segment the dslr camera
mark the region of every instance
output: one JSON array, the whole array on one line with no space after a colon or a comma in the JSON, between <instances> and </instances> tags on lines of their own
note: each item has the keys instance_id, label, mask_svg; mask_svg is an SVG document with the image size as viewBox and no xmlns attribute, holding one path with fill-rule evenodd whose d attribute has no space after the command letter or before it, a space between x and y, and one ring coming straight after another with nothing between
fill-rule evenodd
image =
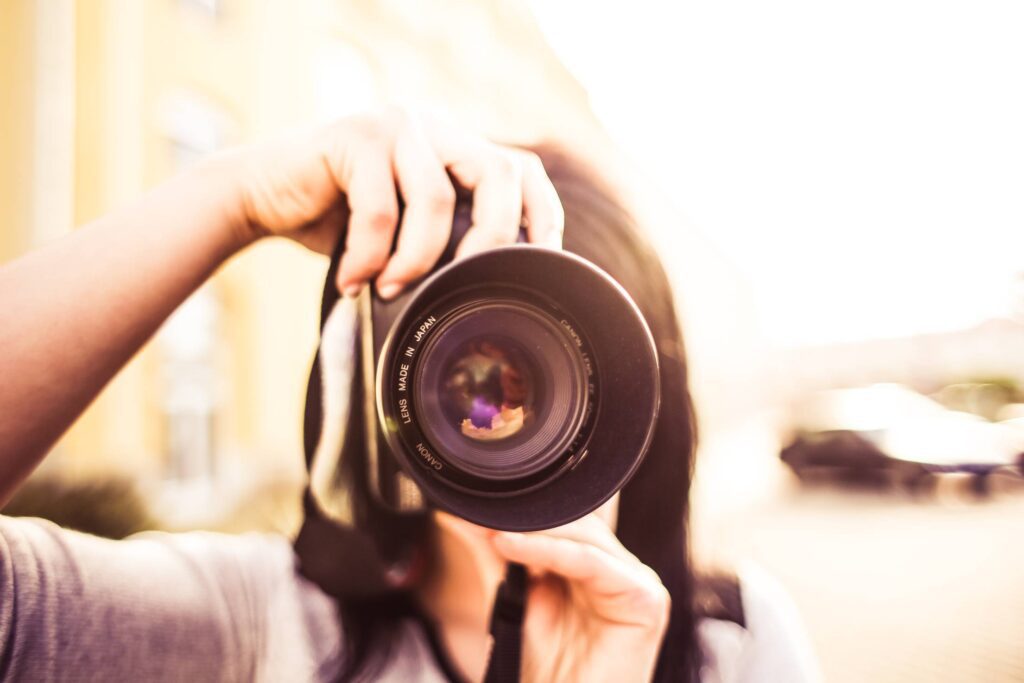
<instances>
[{"instance_id":1,"label":"dslr camera","mask_svg":"<svg viewBox=\"0 0 1024 683\"><path fill-rule=\"evenodd\" d=\"M338 488L340 457L365 457L366 484L377 502L397 514L421 512L431 505L481 525L501 530L530 531L563 525L593 511L626 484L641 462L651 441L659 405L659 373L655 343L639 310L624 289L597 266L571 253L521 243L453 261L454 251L469 225L468 207L459 204L448 249L433 272L390 302L379 299L367 288L356 302L329 296L340 248L325 287L324 318L343 305L351 309L340 323L346 331L332 339L324 332L318 359L321 366L337 356L345 396L330 410L331 397L323 396L324 422L311 464L311 491L321 509L344 517L345 492ZM344 444L362 444L357 454Z\"/></svg>"}]
</instances>

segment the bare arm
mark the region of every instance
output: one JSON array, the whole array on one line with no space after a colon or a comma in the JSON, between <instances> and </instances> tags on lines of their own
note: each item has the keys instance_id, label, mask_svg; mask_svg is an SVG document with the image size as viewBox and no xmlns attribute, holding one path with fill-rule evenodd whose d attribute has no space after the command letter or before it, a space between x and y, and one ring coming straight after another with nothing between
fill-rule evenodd
<instances>
[{"instance_id":1,"label":"bare arm","mask_svg":"<svg viewBox=\"0 0 1024 683\"><path fill-rule=\"evenodd\" d=\"M256 239L271 234L284 234L322 252L331 248L343 221L350 226L338 279L339 288L352 293L373 277L381 293L390 294L433 267L449 234L455 194L448 173L474 191L474 225L463 244L465 252L514 241L522 215L529 219L533 241L558 242L561 231L561 208L537 160L440 125L425 126L404 114L392 112L382 116L347 119L291 144L245 150L210 160L153 190L142 199L0 269L0 503L6 500L95 396L181 302L234 253ZM390 252L398 222L398 194L406 204L396 252Z\"/></svg>"},{"instance_id":2,"label":"bare arm","mask_svg":"<svg viewBox=\"0 0 1024 683\"><path fill-rule=\"evenodd\" d=\"M223 260L246 243L240 230L233 190L222 162L208 163L161 186L119 212L104 217L43 248L0 268L0 376L4 377L0 405L0 500L6 499L46 451L177 306L212 273Z\"/></svg>"}]
</instances>

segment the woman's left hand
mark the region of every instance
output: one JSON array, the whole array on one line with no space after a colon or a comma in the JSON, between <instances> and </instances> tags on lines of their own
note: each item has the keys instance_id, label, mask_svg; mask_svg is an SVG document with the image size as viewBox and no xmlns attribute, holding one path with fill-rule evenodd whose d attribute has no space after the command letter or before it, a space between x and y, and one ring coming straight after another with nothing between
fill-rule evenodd
<instances>
[{"instance_id":1,"label":"woman's left hand","mask_svg":"<svg viewBox=\"0 0 1024 683\"><path fill-rule=\"evenodd\" d=\"M593 513L568 525L540 532L524 533L497 532L492 540L496 549L505 559L526 565L532 577L528 591L524 629L524 680L647 681L652 677L663 637L668 626L670 602L669 593L654 570L642 563L622 545L604 520Z\"/></svg>"}]
</instances>

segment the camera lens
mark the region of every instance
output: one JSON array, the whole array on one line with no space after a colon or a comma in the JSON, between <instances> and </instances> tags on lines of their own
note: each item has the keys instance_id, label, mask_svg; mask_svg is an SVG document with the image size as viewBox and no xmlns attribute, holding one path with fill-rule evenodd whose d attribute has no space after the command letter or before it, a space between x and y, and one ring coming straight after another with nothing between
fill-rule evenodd
<instances>
[{"instance_id":1,"label":"camera lens","mask_svg":"<svg viewBox=\"0 0 1024 683\"><path fill-rule=\"evenodd\" d=\"M449 462L465 472L491 481L521 479L548 468L562 456L582 421L586 409L585 370L583 361L570 336L545 312L519 301L479 301L468 304L441 324L423 350L414 382L414 403L424 435Z\"/></svg>"},{"instance_id":2,"label":"camera lens","mask_svg":"<svg viewBox=\"0 0 1024 683\"><path fill-rule=\"evenodd\" d=\"M577 256L527 244L485 251L439 269L419 286L393 318L387 315L391 303L375 302L373 324L388 322L376 369L377 428L400 470L434 505L478 524L507 530L533 530L562 525L595 509L624 485L637 469L651 442L659 406L659 374L656 349L644 319L626 292L605 272ZM401 490L398 474L377 481L398 483L378 490Z\"/></svg>"}]
</instances>

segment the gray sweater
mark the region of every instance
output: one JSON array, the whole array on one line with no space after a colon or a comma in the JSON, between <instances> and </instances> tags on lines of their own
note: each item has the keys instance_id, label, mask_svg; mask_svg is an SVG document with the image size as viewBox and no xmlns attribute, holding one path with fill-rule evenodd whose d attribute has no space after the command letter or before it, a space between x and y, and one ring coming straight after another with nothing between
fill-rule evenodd
<instances>
[{"instance_id":1,"label":"gray sweater","mask_svg":"<svg viewBox=\"0 0 1024 683\"><path fill-rule=\"evenodd\" d=\"M291 546L286 538L268 534L227 535L203 532L139 534L121 542L65 530L43 520L0 517L0 678L5 681L327 681L335 677L340 660L340 625L333 600L297 574ZM708 683L798 682L818 680L810 652L791 606L774 588L751 590L759 580L740 575L747 628L707 619L699 627L707 662L701 678ZM420 626L413 621L403 624L399 647L380 676L379 681L446 681Z\"/></svg>"}]
</instances>

